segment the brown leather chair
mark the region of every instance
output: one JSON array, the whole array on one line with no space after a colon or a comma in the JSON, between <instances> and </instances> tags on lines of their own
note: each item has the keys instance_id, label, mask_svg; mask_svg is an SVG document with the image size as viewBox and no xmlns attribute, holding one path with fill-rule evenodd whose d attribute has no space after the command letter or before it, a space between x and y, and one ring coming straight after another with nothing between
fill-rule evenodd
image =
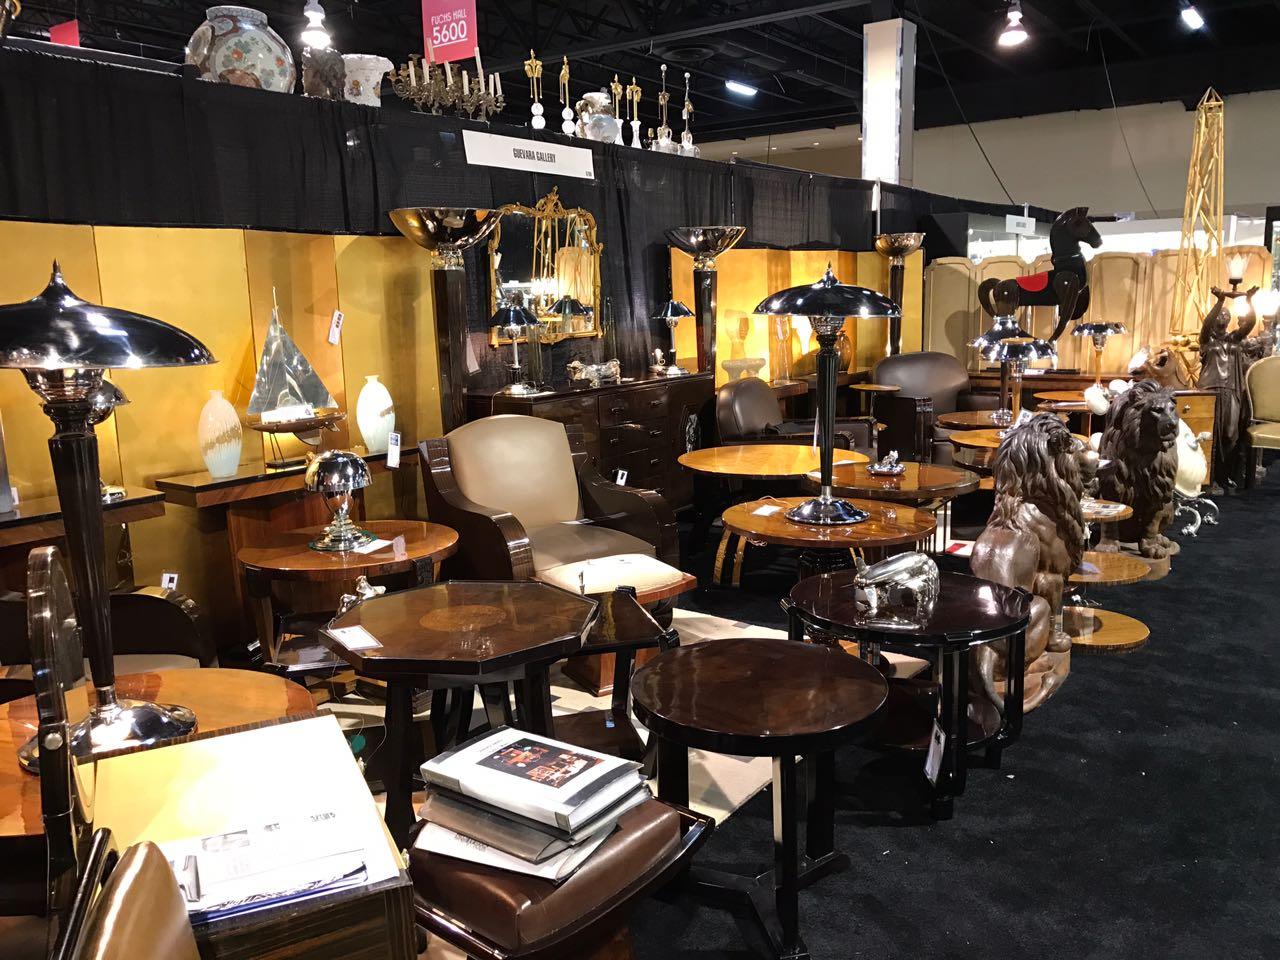
<instances>
[{"instance_id":1,"label":"brown leather chair","mask_svg":"<svg viewBox=\"0 0 1280 960\"><path fill-rule=\"evenodd\" d=\"M896 394L880 397L879 411L885 426L879 436L881 450L896 449L902 459L927 460L938 463L951 463L950 431L936 426L934 422L936 415L964 410L998 409L999 397L993 394L979 394L972 391L968 371L962 362L949 354L927 351L895 355L880 360L872 370L871 379L873 383L897 386L900 390Z\"/></svg>"},{"instance_id":2,"label":"brown leather chair","mask_svg":"<svg viewBox=\"0 0 1280 960\"><path fill-rule=\"evenodd\" d=\"M716 418L720 444L771 443L812 444L814 435L814 420L784 420L777 398L769 384L760 378L748 377L727 382L716 391ZM870 426L866 421L837 419L835 426L834 446L870 453Z\"/></svg>"},{"instance_id":3,"label":"brown leather chair","mask_svg":"<svg viewBox=\"0 0 1280 960\"><path fill-rule=\"evenodd\" d=\"M415 915L419 926L472 958L495 960L586 960L618 947L617 940L637 902L681 872L712 830L712 820L653 799L623 815L615 832L579 870L560 884L412 849L408 869L415 886ZM610 956L628 956L625 945Z\"/></svg>"},{"instance_id":4,"label":"brown leather chair","mask_svg":"<svg viewBox=\"0 0 1280 960\"><path fill-rule=\"evenodd\" d=\"M679 550L674 513L663 497L654 491L621 486L602 478L588 456L580 426L520 415L496 415L462 425L443 438L422 441L419 451L430 518L459 532L458 552L451 560L455 576L476 579L538 579L577 590L577 564L628 557L626 582L609 583L605 564L588 570L587 593L603 592L622 585L635 587L642 596L652 590L661 578L683 577L678 568ZM573 570L572 583L562 582L565 571Z\"/></svg>"}]
</instances>

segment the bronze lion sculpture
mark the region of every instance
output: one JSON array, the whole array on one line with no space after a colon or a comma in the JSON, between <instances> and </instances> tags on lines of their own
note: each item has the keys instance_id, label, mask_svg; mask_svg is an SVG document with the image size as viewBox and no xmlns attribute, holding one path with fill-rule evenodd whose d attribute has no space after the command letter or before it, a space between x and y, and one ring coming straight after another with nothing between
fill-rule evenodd
<instances>
[{"instance_id":1,"label":"bronze lion sculpture","mask_svg":"<svg viewBox=\"0 0 1280 960\"><path fill-rule=\"evenodd\" d=\"M1134 512L1130 518L1117 524L1117 536L1123 542L1135 542L1142 557L1161 559L1177 554L1179 547L1162 533L1172 520L1175 508L1173 497L1177 471L1176 444L1179 420L1173 391L1154 380L1143 380L1114 401L1108 411L1099 453L1103 462L1111 461L1101 476L1100 495L1104 498L1129 505Z\"/></svg>"},{"instance_id":2,"label":"bronze lion sculpture","mask_svg":"<svg viewBox=\"0 0 1280 960\"><path fill-rule=\"evenodd\" d=\"M1071 641L1059 628L1064 592L1068 577L1079 566L1085 547L1085 526L1080 503L1083 487L1082 466L1086 453L1055 413L1039 413L1021 427L1010 430L998 449L993 464L995 505L986 527L975 543L970 566L976 576L1009 586L1026 588L1035 595L1025 642L1024 709L1031 710L1043 703L1061 684L1069 673ZM997 705L1003 702L1002 684L1006 676L1006 654L1000 643L975 648L975 665L986 695Z\"/></svg>"}]
</instances>

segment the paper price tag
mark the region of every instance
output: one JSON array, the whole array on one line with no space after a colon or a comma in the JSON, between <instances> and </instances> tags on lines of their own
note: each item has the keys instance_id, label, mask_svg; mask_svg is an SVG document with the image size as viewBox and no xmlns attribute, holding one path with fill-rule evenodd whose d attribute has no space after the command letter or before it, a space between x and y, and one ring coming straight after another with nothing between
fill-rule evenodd
<instances>
[{"instance_id":1,"label":"paper price tag","mask_svg":"<svg viewBox=\"0 0 1280 960\"><path fill-rule=\"evenodd\" d=\"M387 469L396 469L400 466L401 452L401 438L399 432L390 432L388 435L388 444L386 460L386 465Z\"/></svg>"},{"instance_id":2,"label":"paper price tag","mask_svg":"<svg viewBox=\"0 0 1280 960\"><path fill-rule=\"evenodd\" d=\"M621 486L626 484L628 475L628 471L623 469L618 469L615 478L615 483Z\"/></svg>"},{"instance_id":3,"label":"paper price tag","mask_svg":"<svg viewBox=\"0 0 1280 960\"><path fill-rule=\"evenodd\" d=\"M161 577L161 587L165 589L176 590L178 585L179 577L178 572L164 571Z\"/></svg>"},{"instance_id":4,"label":"paper price tag","mask_svg":"<svg viewBox=\"0 0 1280 960\"><path fill-rule=\"evenodd\" d=\"M753 515L766 516L770 516L781 511L781 507L777 505L764 505L757 508L752 511Z\"/></svg>"},{"instance_id":5,"label":"paper price tag","mask_svg":"<svg viewBox=\"0 0 1280 960\"><path fill-rule=\"evenodd\" d=\"M384 539L374 539L368 543L353 548L353 552L364 554L368 554L392 545L392 542Z\"/></svg>"},{"instance_id":6,"label":"paper price tag","mask_svg":"<svg viewBox=\"0 0 1280 960\"><path fill-rule=\"evenodd\" d=\"M334 310L328 335L328 342L332 345L338 345L341 337L341 331L344 319L344 313L340 310Z\"/></svg>"},{"instance_id":7,"label":"paper price tag","mask_svg":"<svg viewBox=\"0 0 1280 960\"><path fill-rule=\"evenodd\" d=\"M355 625L347 627L328 628L326 633L349 650L354 651L379 648L383 645L361 625Z\"/></svg>"},{"instance_id":8,"label":"paper price tag","mask_svg":"<svg viewBox=\"0 0 1280 960\"><path fill-rule=\"evenodd\" d=\"M945 735L937 721L933 721L932 732L925 763L925 774L931 784L936 785L945 746Z\"/></svg>"}]
</instances>

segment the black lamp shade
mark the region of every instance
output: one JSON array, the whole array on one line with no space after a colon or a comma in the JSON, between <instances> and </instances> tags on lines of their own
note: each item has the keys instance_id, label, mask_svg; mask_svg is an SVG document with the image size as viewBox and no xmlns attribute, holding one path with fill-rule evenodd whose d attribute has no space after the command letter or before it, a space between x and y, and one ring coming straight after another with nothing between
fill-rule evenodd
<instances>
[{"instance_id":1,"label":"black lamp shade","mask_svg":"<svg viewBox=\"0 0 1280 960\"><path fill-rule=\"evenodd\" d=\"M496 311L491 318L491 323L501 329L506 329L510 327L524 327L536 325L539 321L537 317L526 307L522 304L503 303Z\"/></svg>"},{"instance_id":2,"label":"black lamp shade","mask_svg":"<svg viewBox=\"0 0 1280 960\"><path fill-rule=\"evenodd\" d=\"M897 318L901 316L901 308L889 297L867 288L839 283L829 265L824 277L815 283L788 288L769 296L755 308L755 313L776 316L796 316L843 318L847 317L870 318Z\"/></svg>"},{"instance_id":3,"label":"black lamp shade","mask_svg":"<svg viewBox=\"0 0 1280 960\"><path fill-rule=\"evenodd\" d=\"M548 308L548 312L560 315L580 316L584 316L589 313L588 309L579 301L571 296L566 295L561 297L557 300Z\"/></svg>"},{"instance_id":4,"label":"black lamp shade","mask_svg":"<svg viewBox=\"0 0 1280 960\"><path fill-rule=\"evenodd\" d=\"M216 363L207 347L189 334L160 320L120 309L91 304L79 298L67 287L55 261L49 285L37 296L25 302L0 306L0 367L42 370L130 369Z\"/></svg>"},{"instance_id":5,"label":"black lamp shade","mask_svg":"<svg viewBox=\"0 0 1280 960\"><path fill-rule=\"evenodd\" d=\"M674 300L668 300L658 311L651 316L651 319L659 319L663 320L676 319L680 319L694 316L694 314L684 303Z\"/></svg>"}]
</instances>

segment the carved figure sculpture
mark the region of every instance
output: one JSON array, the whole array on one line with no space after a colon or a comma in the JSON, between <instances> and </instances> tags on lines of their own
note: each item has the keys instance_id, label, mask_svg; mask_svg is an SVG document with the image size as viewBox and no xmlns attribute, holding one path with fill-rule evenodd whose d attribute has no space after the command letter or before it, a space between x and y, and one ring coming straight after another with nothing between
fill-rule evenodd
<instances>
[{"instance_id":1,"label":"carved figure sculpture","mask_svg":"<svg viewBox=\"0 0 1280 960\"><path fill-rule=\"evenodd\" d=\"M1101 475L1100 492L1103 498L1129 505L1133 510L1132 517L1117 524L1117 535L1122 542L1137 542L1140 556L1160 560L1177 554L1179 547L1162 533L1172 519L1174 511L1173 495L1177 468L1176 443L1179 419L1173 391L1153 380L1143 380L1114 401L1108 412L1100 449L1101 460L1111 462Z\"/></svg>"},{"instance_id":2,"label":"carved figure sculpture","mask_svg":"<svg viewBox=\"0 0 1280 960\"><path fill-rule=\"evenodd\" d=\"M970 566L976 576L1009 586L1024 587L1035 595L1026 636L1024 709L1031 710L1043 703L1063 683L1070 669L1070 639L1059 629L1064 589L1069 576L1079 565L1085 548L1085 525L1081 509L1082 482L1081 463L1084 453L1066 426L1053 413L1040 413L1007 434L995 456L993 468L995 504L986 528L975 543ZM1003 700L1002 685L1006 676L1006 655L1001 643L975 648L975 665L986 695L999 705Z\"/></svg>"},{"instance_id":3,"label":"carved figure sculpture","mask_svg":"<svg viewBox=\"0 0 1280 960\"><path fill-rule=\"evenodd\" d=\"M1175 390L1187 389L1193 381L1186 363L1179 353L1165 345L1153 351L1144 345L1130 360L1128 371L1131 376L1141 379L1152 379Z\"/></svg>"}]
</instances>

